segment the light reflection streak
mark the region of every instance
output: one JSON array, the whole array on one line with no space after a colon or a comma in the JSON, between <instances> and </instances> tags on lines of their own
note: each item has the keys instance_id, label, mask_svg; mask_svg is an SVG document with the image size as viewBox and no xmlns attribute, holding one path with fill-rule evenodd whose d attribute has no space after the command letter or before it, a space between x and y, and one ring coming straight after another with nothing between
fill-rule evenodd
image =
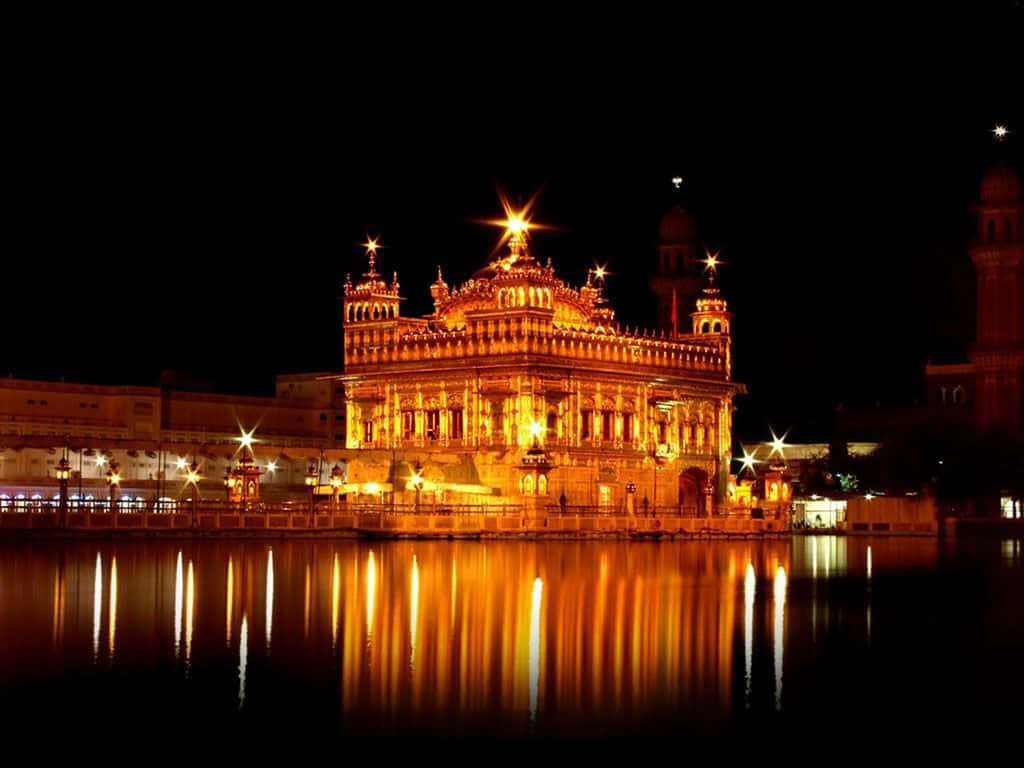
<instances>
[{"instance_id":1,"label":"light reflection streak","mask_svg":"<svg viewBox=\"0 0 1024 768\"><path fill-rule=\"evenodd\" d=\"M751 704L752 672L753 628L753 618L756 584L756 578L753 563L748 561L744 582L744 608L745 672L745 704L748 709Z\"/></svg>"},{"instance_id":2,"label":"light reflection streak","mask_svg":"<svg viewBox=\"0 0 1024 768\"><path fill-rule=\"evenodd\" d=\"M234 585L233 564L233 558L229 556L227 567L226 594L226 646L230 648L232 635L232 622Z\"/></svg>"},{"instance_id":3,"label":"light reflection streak","mask_svg":"<svg viewBox=\"0 0 1024 768\"><path fill-rule=\"evenodd\" d=\"M867 565L866 569L867 581L866 620L867 644L870 649L872 636L871 590L872 568L873 564L872 559L872 548L868 544L867 551Z\"/></svg>"},{"instance_id":4,"label":"light reflection streak","mask_svg":"<svg viewBox=\"0 0 1024 768\"><path fill-rule=\"evenodd\" d=\"M410 665L415 667L418 614L419 594L419 589L420 585L418 563L416 555L413 555L412 564L412 571L410 579Z\"/></svg>"},{"instance_id":5,"label":"light reflection streak","mask_svg":"<svg viewBox=\"0 0 1024 768\"><path fill-rule=\"evenodd\" d=\"M539 576L534 579L532 590L529 638L529 717L532 724L536 723L539 693L540 647L540 625L543 589L543 581Z\"/></svg>"},{"instance_id":6,"label":"light reflection streak","mask_svg":"<svg viewBox=\"0 0 1024 768\"><path fill-rule=\"evenodd\" d=\"M268 654L270 653L272 640L274 592L274 575L273 552L271 547L268 551L266 582L266 621L265 625L266 639L266 647Z\"/></svg>"},{"instance_id":7,"label":"light reflection streak","mask_svg":"<svg viewBox=\"0 0 1024 768\"><path fill-rule=\"evenodd\" d=\"M113 660L115 649L117 614L118 586L116 556L113 556L111 561L110 584L109 609L109 657Z\"/></svg>"},{"instance_id":8,"label":"light reflection streak","mask_svg":"<svg viewBox=\"0 0 1024 768\"><path fill-rule=\"evenodd\" d=\"M782 702L784 641L784 608L787 584L786 570L780 565L776 571L774 586L775 615L774 620L774 651L775 673L775 710L781 710Z\"/></svg>"},{"instance_id":9,"label":"light reflection streak","mask_svg":"<svg viewBox=\"0 0 1024 768\"><path fill-rule=\"evenodd\" d=\"M101 554L97 552L96 559L94 581L93 604L93 657L94 663L98 661L102 610L102 567Z\"/></svg>"},{"instance_id":10,"label":"light reflection streak","mask_svg":"<svg viewBox=\"0 0 1024 768\"><path fill-rule=\"evenodd\" d=\"M187 584L186 609L186 633L185 654L186 662L190 661L191 655L191 648L193 632L194 598L195 591L194 586L194 572L192 559L188 563Z\"/></svg>"},{"instance_id":11,"label":"light reflection streak","mask_svg":"<svg viewBox=\"0 0 1024 768\"><path fill-rule=\"evenodd\" d=\"M179 549L177 556L175 576L174 621L174 644L175 658L179 658L182 629L183 582L183 568L182 553Z\"/></svg>"},{"instance_id":12,"label":"light reflection streak","mask_svg":"<svg viewBox=\"0 0 1024 768\"><path fill-rule=\"evenodd\" d=\"M247 617L243 611L240 633L238 677L239 686L238 691L238 705L239 711L244 706L246 699L246 674L248 650L248 640Z\"/></svg>"},{"instance_id":13,"label":"light reflection streak","mask_svg":"<svg viewBox=\"0 0 1024 768\"><path fill-rule=\"evenodd\" d=\"M340 567L337 553L335 553L333 559L331 590L331 635L332 649L336 649L337 643L338 626L340 605Z\"/></svg>"},{"instance_id":14,"label":"light reflection streak","mask_svg":"<svg viewBox=\"0 0 1024 768\"><path fill-rule=\"evenodd\" d=\"M376 590L377 572L375 560L373 551L371 550L368 555L366 570L366 629L367 645L372 641L374 618Z\"/></svg>"}]
</instances>

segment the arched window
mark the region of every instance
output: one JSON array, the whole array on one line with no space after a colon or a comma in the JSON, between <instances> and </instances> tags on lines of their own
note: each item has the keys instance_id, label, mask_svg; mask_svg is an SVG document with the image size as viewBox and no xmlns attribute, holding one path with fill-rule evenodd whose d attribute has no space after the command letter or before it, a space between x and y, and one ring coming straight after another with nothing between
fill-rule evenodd
<instances>
[{"instance_id":1,"label":"arched window","mask_svg":"<svg viewBox=\"0 0 1024 768\"><path fill-rule=\"evenodd\" d=\"M700 328L700 332L703 334L707 334L709 331L709 325L708 321L702 321Z\"/></svg>"},{"instance_id":2,"label":"arched window","mask_svg":"<svg viewBox=\"0 0 1024 768\"><path fill-rule=\"evenodd\" d=\"M716 334L721 332L721 325L720 321L715 321L712 328L713 333L717 333Z\"/></svg>"},{"instance_id":3,"label":"arched window","mask_svg":"<svg viewBox=\"0 0 1024 768\"><path fill-rule=\"evenodd\" d=\"M939 386L939 393L940 401L942 405L947 405L947 389L943 386Z\"/></svg>"},{"instance_id":4,"label":"arched window","mask_svg":"<svg viewBox=\"0 0 1024 768\"><path fill-rule=\"evenodd\" d=\"M963 386L958 386L953 389L952 394L952 401L954 405L960 405L964 403L965 397L965 392Z\"/></svg>"},{"instance_id":5,"label":"arched window","mask_svg":"<svg viewBox=\"0 0 1024 768\"><path fill-rule=\"evenodd\" d=\"M538 494L543 495L547 495L547 479L546 475L540 474L537 480L537 488Z\"/></svg>"}]
</instances>

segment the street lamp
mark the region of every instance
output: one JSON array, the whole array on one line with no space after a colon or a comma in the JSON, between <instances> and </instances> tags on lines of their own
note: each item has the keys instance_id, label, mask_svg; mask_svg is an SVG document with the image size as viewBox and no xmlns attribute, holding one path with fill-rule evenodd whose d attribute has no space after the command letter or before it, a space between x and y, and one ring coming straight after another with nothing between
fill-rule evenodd
<instances>
[{"instance_id":1,"label":"street lamp","mask_svg":"<svg viewBox=\"0 0 1024 768\"><path fill-rule=\"evenodd\" d=\"M338 464L335 464L332 469L330 475L330 481L333 491L333 499L335 508L337 508L340 489L343 483L344 476L344 472Z\"/></svg>"},{"instance_id":2,"label":"street lamp","mask_svg":"<svg viewBox=\"0 0 1024 768\"><path fill-rule=\"evenodd\" d=\"M111 460L107 471L105 474L105 479L109 489L110 509L112 514L117 514L116 503L120 481L119 465L116 461Z\"/></svg>"},{"instance_id":3,"label":"street lamp","mask_svg":"<svg viewBox=\"0 0 1024 768\"><path fill-rule=\"evenodd\" d=\"M56 475L60 488L59 513L59 525L63 528L66 524L66 520L68 504L68 482L70 475L70 466L66 457L62 456L56 467Z\"/></svg>"},{"instance_id":4,"label":"street lamp","mask_svg":"<svg viewBox=\"0 0 1024 768\"><path fill-rule=\"evenodd\" d=\"M417 463L413 469L413 473L410 477L410 482L413 486L415 493L415 502L414 511L418 513L420 501L420 493L424 483L419 464Z\"/></svg>"},{"instance_id":5,"label":"street lamp","mask_svg":"<svg viewBox=\"0 0 1024 768\"><path fill-rule=\"evenodd\" d=\"M223 483L225 487L227 500L230 501L232 492L236 482L234 475L229 467L225 472Z\"/></svg>"},{"instance_id":6,"label":"street lamp","mask_svg":"<svg viewBox=\"0 0 1024 768\"><path fill-rule=\"evenodd\" d=\"M311 522L314 514L315 493L319 475L317 468L314 464L310 464L305 477L305 484L310 488L310 516Z\"/></svg>"},{"instance_id":7,"label":"street lamp","mask_svg":"<svg viewBox=\"0 0 1024 768\"><path fill-rule=\"evenodd\" d=\"M191 523L194 528L197 522L197 506L199 494L198 483L201 478L198 463L194 460L188 467L186 478L188 484L192 486L192 503L191 505L192 517Z\"/></svg>"}]
</instances>

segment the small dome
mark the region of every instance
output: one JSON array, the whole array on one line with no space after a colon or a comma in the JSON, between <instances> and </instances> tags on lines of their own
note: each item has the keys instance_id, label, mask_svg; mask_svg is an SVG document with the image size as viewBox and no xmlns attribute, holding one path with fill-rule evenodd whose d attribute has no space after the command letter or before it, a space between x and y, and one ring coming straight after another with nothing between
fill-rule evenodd
<instances>
[{"instance_id":1,"label":"small dome","mask_svg":"<svg viewBox=\"0 0 1024 768\"><path fill-rule=\"evenodd\" d=\"M981 202L993 204L1018 202L1021 197L1021 181L1014 172L1005 166L997 165L988 172L981 181L980 192Z\"/></svg>"},{"instance_id":2,"label":"small dome","mask_svg":"<svg viewBox=\"0 0 1024 768\"><path fill-rule=\"evenodd\" d=\"M693 240L696 233L696 228L692 218L682 205L676 204L663 217L660 224L659 235L661 243L681 243Z\"/></svg>"}]
</instances>

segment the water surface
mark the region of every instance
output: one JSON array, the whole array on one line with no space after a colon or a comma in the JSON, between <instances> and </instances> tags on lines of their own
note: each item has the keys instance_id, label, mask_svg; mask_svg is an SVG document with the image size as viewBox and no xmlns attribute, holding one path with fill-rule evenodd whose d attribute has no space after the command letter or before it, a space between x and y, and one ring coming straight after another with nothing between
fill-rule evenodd
<instances>
[{"instance_id":1,"label":"water surface","mask_svg":"<svg viewBox=\"0 0 1024 768\"><path fill-rule=\"evenodd\" d=\"M962 733L986 723L1012 721L1024 713L1024 574L1020 541L942 543L928 539L807 537L772 541L642 543L614 542L101 541L97 542L11 541L0 543L0 713L9 728L50 730L55 719L81 729L118 729L138 735L223 729L255 737L265 731L344 740L550 740L711 739L738 733L904 732L955 721Z\"/></svg>"}]
</instances>

